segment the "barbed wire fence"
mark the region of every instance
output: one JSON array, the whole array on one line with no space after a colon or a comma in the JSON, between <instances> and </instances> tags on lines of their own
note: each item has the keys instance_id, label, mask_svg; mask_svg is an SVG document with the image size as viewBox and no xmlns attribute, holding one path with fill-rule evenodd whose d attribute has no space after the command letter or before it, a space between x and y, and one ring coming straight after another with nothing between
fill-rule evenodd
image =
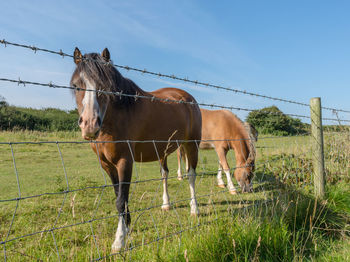
<instances>
[{"instance_id":1,"label":"barbed wire fence","mask_svg":"<svg viewBox=\"0 0 350 262\"><path fill-rule=\"evenodd\" d=\"M93 160L94 154L84 147L92 142L96 148L102 143L127 143L130 149L130 143L153 143L156 151L159 143L178 143L182 141L161 141L157 140L147 141L34 141L0 142L2 152L7 152L10 157L3 161L4 178L9 181L7 193L0 197L0 204L3 209L0 245L3 249L3 257L6 262L15 256L39 261L48 256L58 260L66 260L73 257L79 251L73 246L83 246L82 242L90 241L86 251L90 260L97 261L116 256L132 259L134 251L155 244L159 250L161 241L176 237L181 246L181 237L184 232L207 225L225 217L230 217L238 210L246 211L257 205L267 206L273 199L268 182L277 177L284 183L290 182L305 188L312 187L312 179L313 167L311 159L312 153L308 134L289 137L260 136L257 150L255 198L240 194L231 198L227 189L217 189L215 182L218 160L215 154L204 151L200 151L196 185L198 190L196 197L202 214L197 220L189 219L189 211L186 203L192 199L186 196L187 190L183 182L175 182L177 176L171 175L167 178L170 182L171 211L166 214L161 213L160 190L164 178L160 178L156 168L157 164L141 163L134 162L133 179L130 183L130 213L134 217L130 229L125 250L116 254L110 254L109 246L112 241L118 215L111 199L113 187L102 168L100 159ZM264 95L207 83L183 77L155 72L123 65L111 64L117 68L217 89L295 105L309 108L309 104L292 100ZM47 179L48 183L40 193L35 193L35 182L39 181L29 174L38 172L29 169L35 159L45 162L45 153L41 152L44 146L47 156L54 157L54 147L61 167L56 169L54 178L46 174L40 179ZM255 109L203 103L179 101L137 94L133 95L117 92L84 89L84 91L95 92L122 97L131 97L136 100L143 99L157 100L170 103L185 103L212 108L251 112ZM75 87L17 79L0 78L0 82L7 82L27 86L31 85L52 88L83 90ZM321 108L331 112L336 118L322 118L322 120L335 123L343 130L347 129L348 120L339 118L338 113L350 113L346 110L327 107ZM74 58L61 50L57 51L0 40L0 44L5 46L9 45L58 55L64 57ZM327 150L328 146L326 141L326 150L329 154L327 175L333 169L339 170L348 165L344 161L335 167L334 156L338 150ZM337 148L341 136L333 130L327 132L330 142L329 147ZM83 178L78 169L87 163L86 158L91 162L85 170L92 178ZM70 158L77 147L89 156ZM309 115L287 114L287 116L311 120ZM46 214L50 223L42 224L42 219L36 222L36 218ZM50 247L41 246L42 252L35 249L35 240ZM235 155L231 149L230 161L234 163ZM32 222L31 227L24 226L27 220ZM51 168L41 166L41 172ZM230 170L232 175L235 169L243 167L237 166ZM177 174L174 170L170 168L170 174ZM70 234L75 234L75 239L70 238ZM22 210L27 209L32 212L27 213ZM82 198L78 204L77 196ZM200 141L193 141L199 146ZM11 168L14 175L10 176ZM342 159L348 159L346 154ZM46 203L46 207L41 206Z\"/></svg>"}]
</instances>

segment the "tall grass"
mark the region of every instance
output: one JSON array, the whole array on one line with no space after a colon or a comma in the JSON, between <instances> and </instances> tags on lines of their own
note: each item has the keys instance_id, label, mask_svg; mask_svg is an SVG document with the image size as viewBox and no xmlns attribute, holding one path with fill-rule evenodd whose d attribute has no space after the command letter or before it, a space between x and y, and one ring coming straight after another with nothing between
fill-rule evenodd
<instances>
[{"instance_id":1,"label":"tall grass","mask_svg":"<svg viewBox=\"0 0 350 262\"><path fill-rule=\"evenodd\" d=\"M345 249L349 246L349 237L347 236L346 225L348 225L348 218L334 211L326 202L322 203L297 191L287 189L282 192L276 192L274 200L267 206L257 203L245 209L241 210L219 219L211 224L205 224L192 231L182 235L180 247L176 247L172 241L167 241L158 251L147 249L132 255L134 259L142 261L231 261L294 261L309 260L313 261L322 260L335 256L339 259L348 257L350 252ZM344 251L339 254L337 253L340 248Z\"/></svg>"},{"instance_id":2,"label":"tall grass","mask_svg":"<svg viewBox=\"0 0 350 262\"><path fill-rule=\"evenodd\" d=\"M161 183L157 181L133 185L130 206L132 212L132 230L127 244L132 250L119 255L109 256L117 224L113 188L91 189L69 193L56 226L62 226L89 221L93 216L102 220L53 231L62 261L85 261L105 256L105 261L123 260L142 261L334 261L346 261L350 256L349 229L350 191L345 179L346 173L337 176L346 162L327 162L328 174L334 176L327 187L327 198L321 201L313 198L311 186L305 187L312 182L312 168L307 146L308 137L287 137L282 139L261 139L258 143L259 148L254 193L234 196L219 193L215 179L217 160L214 151L201 151L196 185L197 195L217 194L198 199L201 216L197 218L189 217L188 201L174 204L169 212L164 212L156 207L139 214L136 210L161 205ZM47 192L63 192L66 188L66 181L56 143L36 145L13 145L23 196ZM54 224L65 195L50 195L21 201L10 234L11 238L50 228ZM104 179L95 156L87 144L60 144L71 190L104 185ZM48 232L13 241L6 246L9 261L28 261L39 259L46 261L58 261L52 234ZM9 145L0 145L0 152L0 199L17 198L18 190ZM18 132L0 132L0 142L19 141L80 141L80 132L58 132L18 131ZM0 241L4 240L8 232L16 202L0 203ZM159 177L159 165L155 163L141 163L135 165L133 181ZM171 202L189 198L187 181L168 180ZM169 159L170 175L176 175L176 158L172 155ZM229 156L231 164L235 160ZM334 143L333 150L337 148Z\"/></svg>"}]
</instances>

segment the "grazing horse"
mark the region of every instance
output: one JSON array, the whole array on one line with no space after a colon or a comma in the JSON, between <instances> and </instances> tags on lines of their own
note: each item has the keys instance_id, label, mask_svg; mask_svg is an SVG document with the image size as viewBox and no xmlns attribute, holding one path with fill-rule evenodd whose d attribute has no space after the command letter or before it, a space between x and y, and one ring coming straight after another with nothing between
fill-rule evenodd
<instances>
[{"instance_id":1,"label":"grazing horse","mask_svg":"<svg viewBox=\"0 0 350 262\"><path fill-rule=\"evenodd\" d=\"M187 171L190 175L189 182L191 197L190 205L191 209L191 215L198 215L198 209L195 194L195 171L198 160L198 147L192 140L201 140L201 115L200 110L194 98L188 93L182 90L174 88L164 88L151 92L147 92L138 87L132 80L123 77L117 69L111 64L109 49L104 49L101 55L96 53L82 55L77 47L74 52L74 60L76 67L71 79L71 85L75 88L74 93L79 113L79 125L84 139L97 141L90 143L93 151L97 154L103 168L108 174L113 184L116 197L116 205L119 215L118 226L114 242L112 246L112 252L120 251L125 245L125 238L131 220L128 205L129 189L132 175L133 161L160 161L164 192L162 209L168 210L170 206L167 184L168 171L167 162L167 156L178 148L179 144L184 148L189 163ZM158 139L166 143L155 143ZM174 100L183 102L182 103L174 102ZM121 95L116 95L111 92L117 93Z\"/></svg>"},{"instance_id":2,"label":"grazing horse","mask_svg":"<svg viewBox=\"0 0 350 262\"><path fill-rule=\"evenodd\" d=\"M255 143L257 140L258 133L253 126L246 122L242 122L238 117L228 110L212 110L200 109L202 116L202 140L199 146L202 149L215 149L219 159L219 165L217 177L218 185L220 187L225 188L225 184L222 178L222 170L226 174L229 192L232 194L237 194L236 188L234 186L230 174L230 168L227 161L226 155L229 150L233 149L235 153L236 163L236 168L234 174L235 178L242 189L242 192L252 192L252 183L255 160L256 153L255 148ZM177 151L178 157L178 179L182 181L181 164L181 158L182 150L181 148Z\"/></svg>"}]
</instances>

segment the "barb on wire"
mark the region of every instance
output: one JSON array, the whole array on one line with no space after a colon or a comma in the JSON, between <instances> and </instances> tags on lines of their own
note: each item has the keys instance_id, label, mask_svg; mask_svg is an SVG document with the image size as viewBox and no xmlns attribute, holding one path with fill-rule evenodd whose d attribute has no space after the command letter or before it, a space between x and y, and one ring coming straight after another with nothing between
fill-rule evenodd
<instances>
[{"instance_id":1,"label":"barb on wire","mask_svg":"<svg viewBox=\"0 0 350 262\"><path fill-rule=\"evenodd\" d=\"M203 86L206 87L211 87L217 89L228 91L245 95L248 95L276 101L287 103L294 104L302 106L309 107L309 104L302 102L282 98L274 97L257 93L250 92L245 90L235 89L230 87L226 87L219 85L212 84L196 80L192 80L187 77L179 77L173 74L162 74L164 73L150 71L146 69L141 69L125 65L121 65L115 64L111 62L106 62L118 68L124 69L128 71L133 71L138 72L142 74L147 74L159 77L171 79ZM16 43L7 41L4 39L0 40L0 44L3 44L5 46L10 45L18 47L25 48L32 50L35 52L40 51L59 55L64 58L65 56L69 57L74 58L74 56L63 52L61 48L59 51L55 51L43 48L39 48L39 47ZM346 113L350 113L350 110L345 110L327 107L322 107L323 109L332 111L336 111Z\"/></svg>"}]
</instances>

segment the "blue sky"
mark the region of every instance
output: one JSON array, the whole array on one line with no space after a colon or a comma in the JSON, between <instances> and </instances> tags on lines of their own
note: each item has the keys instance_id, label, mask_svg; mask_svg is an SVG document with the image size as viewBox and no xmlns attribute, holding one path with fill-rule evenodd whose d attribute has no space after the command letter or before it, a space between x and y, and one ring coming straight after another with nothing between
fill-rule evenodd
<instances>
[{"instance_id":1,"label":"blue sky","mask_svg":"<svg viewBox=\"0 0 350 262\"><path fill-rule=\"evenodd\" d=\"M302 0L284 1L202 1L186 0L132 1L14 1L0 2L0 39L71 53L77 45L82 52L101 52L105 46L109 48L114 63L147 69L158 72L172 74L239 89L308 103L311 97L321 96L324 106L340 108L350 110L349 99L350 91L350 1L344 1ZM74 66L72 59L40 52L36 54L29 50L9 46L5 47L0 45L0 77L4 77L42 82L53 82L59 84L68 85ZM167 86L179 87L188 91L200 102L254 109L272 105L276 105L286 113L309 115L309 108L191 85L167 79L161 79L137 73L120 70L123 75L132 79L143 89L152 90ZM70 110L76 106L69 90L55 90L42 87L22 86L0 82L0 95L4 96L10 104L37 108L48 107L57 107ZM246 116L245 112L233 111L242 118ZM343 113L339 116L344 119L349 119L350 114ZM324 117L334 117L331 112L324 111Z\"/></svg>"}]
</instances>

